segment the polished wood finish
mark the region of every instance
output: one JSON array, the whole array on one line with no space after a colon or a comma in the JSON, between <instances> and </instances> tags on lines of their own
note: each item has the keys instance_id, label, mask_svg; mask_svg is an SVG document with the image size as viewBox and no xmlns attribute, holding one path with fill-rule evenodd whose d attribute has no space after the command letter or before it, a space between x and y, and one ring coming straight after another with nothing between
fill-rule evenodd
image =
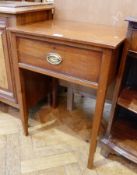
<instances>
[{"instance_id":1,"label":"polished wood finish","mask_svg":"<svg viewBox=\"0 0 137 175\"><path fill-rule=\"evenodd\" d=\"M136 125L137 119L136 121L137 107L137 85L136 81L137 71L137 62L136 45L137 41L136 36L133 40L133 36L135 36L137 32L137 28L136 27L137 23L136 19L130 18L128 18L129 24L127 35L127 40L123 53L118 75L117 74L117 79L115 88L114 95L111 112L109 121L107 129L106 136L102 139L103 147L102 149L105 150L105 154L109 156L109 153L114 152L121 155L134 162L137 163L137 151L136 144L137 144L136 140L137 136L136 137L137 129Z\"/></svg>"},{"instance_id":2,"label":"polished wood finish","mask_svg":"<svg viewBox=\"0 0 137 175\"><path fill-rule=\"evenodd\" d=\"M99 85L98 89L96 102L95 115L93 121L92 131L91 136L90 149L88 167L91 168L92 168L93 164L93 161L94 157L93 157L96 147L97 138L100 125L103 112L105 99L108 84L109 72L110 74L111 60L112 54L110 50L106 49L104 52L102 59L102 63L100 75Z\"/></svg>"},{"instance_id":3,"label":"polished wood finish","mask_svg":"<svg viewBox=\"0 0 137 175\"><path fill-rule=\"evenodd\" d=\"M54 0L56 10L55 11L54 19L60 20L64 20L84 22L92 23L97 24L103 24L107 25L116 26L116 27L121 26L126 30L127 26L127 23L124 21L125 17L132 14L132 15L136 15L136 10L133 6L137 3L136 2L132 3L132 0L124 1L114 0L110 2L111 1L105 0L103 2L103 6L100 0L93 1L95 0L86 0L86 2L81 0L74 1L70 0L64 0L66 1L58 0ZM113 93L113 91L114 87L113 86L110 92L111 95L108 95L108 99L110 99ZM81 94L82 94L88 90L81 88L82 89ZM74 89L74 86L73 89L73 91L77 91L77 89ZM69 102L70 106L72 106L72 103ZM69 85L69 89L68 92L70 90L70 86ZM95 95L94 91L92 95ZM70 101L72 99L71 97Z\"/></svg>"},{"instance_id":4,"label":"polished wood finish","mask_svg":"<svg viewBox=\"0 0 137 175\"><path fill-rule=\"evenodd\" d=\"M61 40L62 40L62 37L65 37L68 41L71 39L76 39L78 43L86 40L87 44L90 42L91 44L92 42L96 43L96 45L100 44L100 45L105 47L106 44L108 48L109 47L115 47L115 43L116 45L118 41L119 43L119 38L123 37L124 39L125 34L123 28L115 28L111 26L97 25L95 25L91 26L90 24L86 23L84 23L84 26L80 26L76 24L78 23L73 22L69 22L65 23L64 21L55 22L49 21L44 24L44 28L43 26L43 22L41 26L41 24L34 24L27 26L25 26L25 29L21 28L22 32L26 31L29 34L33 33L36 35L41 36L45 34L46 35L50 35L51 39L52 37L56 37ZM113 65L111 70L114 72L113 69L114 69L114 65L116 66L115 62L117 62L117 60L115 59L113 59L114 63L112 64L110 65ZM46 30L45 32L45 28L52 28L53 25L54 30L51 30L51 33ZM39 30L39 34L33 30L33 26L34 27L38 30ZM78 31L82 33L82 35L79 35ZM86 33L84 33L84 36L82 31L86 31ZM66 30L62 30L62 28L66 28ZM71 31L71 26L73 29L73 31ZM58 27L59 25L60 27L60 28ZM18 29L20 29L19 26ZM115 57L117 57L116 54ZM60 32L55 32L58 31ZM109 40L109 44L108 42Z\"/></svg>"},{"instance_id":5,"label":"polished wood finish","mask_svg":"<svg viewBox=\"0 0 137 175\"><path fill-rule=\"evenodd\" d=\"M121 28L122 27L118 28L112 26L102 25L98 25L87 23L68 21L49 20L45 22L33 23L29 25L22 26L22 25L10 28L10 30L15 32L18 31L18 33L23 33L32 34L36 36L43 36L43 37L47 36L52 39L57 39L63 42L64 40L67 42L73 41L71 45L75 44L84 44L85 46L84 47L86 48L86 43L88 47L89 46L94 47L96 46L100 48L95 48L95 49L106 48L114 49L120 45L123 41L125 38L125 29Z\"/></svg>"},{"instance_id":6,"label":"polished wood finish","mask_svg":"<svg viewBox=\"0 0 137 175\"><path fill-rule=\"evenodd\" d=\"M118 118L113 124L113 126L111 130L111 139L103 138L102 141L104 145L108 145L103 148L103 150L106 149L105 152L105 157L109 157L107 156L111 153L116 154L116 152L119 156L119 154L132 161L136 163L137 163L137 131L136 133L137 128L136 123L137 121L135 116L131 118L131 116L128 116L127 118L127 112L125 116L124 114L123 116ZM111 150L110 149L111 147Z\"/></svg>"},{"instance_id":7,"label":"polished wood finish","mask_svg":"<svg viewBox=\"0 0 137 175\"><path fill-rule=\"evenodd\" d=\"M4 34L1 34L5 31L0 31L1 32L0 35L0 63L1 67L0 72L1 77L0 78L0 87L6 89L8 89L8 84L7 75L5 62L4 53L3 41L2 36Z\"/></svg>"},{"instance_id":8,"label":"polished wood finish","mask_svg":"<svg viewBox=\"0 0 137 175\"><path fill-rule=\"evenodd\" d=\"M25 7L25 9L19 13L18 14L18 10L19 10L23 9L19 7L17 8L11 8L11 11L9 7L7 10L7 12L2 6L2 10L0 6L0 21L4 22L5 20L8 27L9 26L13 26L26 24L34 22L42 21L52 19L53 17L54 10L54 6L52 5L48 5L48 6L43 5L42 7L42 4L39 8L35 8L38 6L34 7L36 6L31 7L31 10L28 9L30 8Z\"/></svg>"},{"instance_id":9,"label":"polished wood finish","mask_svg":"<svg viewBox=\"0 0 137 175\"><path fill-rule=\"evenodd\" d=\"M128 109L129 110L134 112L137 113L137 91L133 89L127 88L126 88L122 90L122 93L121 91L119 98L118 96L118 101L117 103L121 106Z\"/></svg>"},{"instance_id":10,"label":"polished wood finish","mask_svg":"<svg viewBox=\"0 0 137 175\"><path fill-rule=\"evenodd\" d=\"M110 84L115 75L117 66L118 54L121 44L125 41L124 32L116 30L112 27L82 23L76 23L64 21L48 21L46 22L37 23L23 26L11 27L9 30L11 39L11 43L15 43L12 46L12 56L14 64L14 68L17 72L16 77L17 87L19 98L19 102L21 111L21 115L25 134L28 135L28 116L26 104L26 97L24 89L24 84L25 78L22 72L24 69L53 77L64 80L84 86L86 86L97 90L97 99L95 112L93 124L93 128L91 136L91 143L90 150L88 167L92 168L93 164L93 160L94 154L96 147L97 137L98 133L103 112L106 93L108 85ZM43 60L47 54L47 53L53 51L54 51L62 55L63 61L58 65L49 65L46 61L48 60ZM93 69L91 70L89 69L89 65ZM67 64L70 66L67 69ZM80 73L81 69L83 74ZM85 68L86 65L87 71ZM81 63L83 66L82 68Z\"/></svg>"},{"instance_id":11,"label":"polished wood finish","mask_svg":"<svg viewBox=\"0 0 137 175\"><path fill-rule=\"evenodd\" d=\"M9 45L7 41L8 40L6 31L6 27L5 25L1 25L0 29L1 31L1 53L0 57L1 63L1 68L0 81L1 79L0 88L0 101L1 101L8 104L9 105L11 105L15 107L19 107L18 106L15 93L14 85L13 72L11 68L12 64L11 63L9 49ZM13 82L12 80L13 78Z\"/></svg>"},{"instance_id":12,"label":"polished wood finish","mask_svg":"<svg viewBox=\"0 0 137 175\"><path fill-rule=\"evenodd\" d=\"M137 31L134 29L132 33L131 40L131 44L130 49L137 52L137 41L136 43L137 39ZM136 29L137 29L137 28L136 27Z\"/></svg>"},{"instance_id":13,"label":"polished wood finish","mask_svg":"<svg viewBox=\"0 0 137 175\"><path fill-rule=\"evenodd\" d=\"M51 71L56 72L56 74L64 74L68 76L72 76L81 79L88 81L92 81L93 82L98 83L99 76L101 63L102 52L89 50L85 49L82 50L78 48L73 48L68 46L64 46L59 44L55 44L51 41L49 39L48 43L47 43L43 41L38 41L36 40L19 38L17 41L18 43L18 48L19 62L22 63L27 64ZM63 58L62 63L57 66L55 66L46 61L49 52L54 52L58 54Z\"/></svg>"},{"instance_id":14,"label":"polished wood finish","mask_svg":"<svg viewBox=\"0 0 137 175\"><path fill-rule=\"evenodd\" d=\"M42 21L50 19L52 19L53 15L51 9L50 10L46 10L46 13L44 10L42 11L29 12L21 14L16 14L16 17L15 15L11 15L9 25L10 26L22 25L34 22Z\"/></svg>"},{"instance_id":15,"label":"polished wood finish","mask_svg":"<svg viewBox=\"0 0 137 175\"><path fill-rule=\"evenodd\" d=\"M137 22L136 18L131 17L127 17L129 18L125 18L127 19L125 20L129 22L128 31L128 37L129 51L133 52L137 52Z\"/></svg>"},{"instance_id":16,"label":"polished wood finish","mask_svg":"<svg viewBox=\"0 0 137 175\"><path fill-rule=\"evenodd\" d=\"M42 100L46 100L45 98L47 97L49 93L51 93L52 80L50 78L40 74L38 74L34 72L26 71L24 69L23 74L25 78L25 83L24 83L27 99L27 104L28 108L34 107L34 106L38 104L36 103ZM53 106L52 103L51 106ZM48 87L47 85L48 83Z\"/></svg>"},{"instance_id":17,"label":"polished wood finish","mask_svg":"<svg viewBox=\"0 0 137 175\"><path fill-rule=\"evenodd\" d=\"M1 65L0 72L0 101L17 108L19 107L18 102L18 98L16 90L15 77L16 72L14 71L13 67L13 63L10 57L11 55L10 50L12 43L9 42L8 32L7 31L7 27L19 25L22 25L34 22L52 19L53 15L52 10L55 8L51 5L30 6L28 7L19 7L15 8L16 3L17 3L19 6L20 2L14 2L10 3L11 6L12 4L12 7L3 7L1 6L2 2L0 4L0 33L2 41L0 49L1 49L0 61ZM30 107L36 104L36 101L40 100L38 99L44 98L48 91L46 92L47 88L45 87L46 85L45 81L49 82L49 80L44 77L45 76L39 75L39 80L37 75L35 80L33 73L27 73L26 71L26 78L27 76L26 85L26 89L28 96L28 100L29 107ZM41 91L38 93L35 92L41 87ZM9 1L4 3L9 6ZM30 91L34 95L30 96ZM38 88L38 83L36 82L39 82L39 86Z\"/></svg>"}]
</instances>

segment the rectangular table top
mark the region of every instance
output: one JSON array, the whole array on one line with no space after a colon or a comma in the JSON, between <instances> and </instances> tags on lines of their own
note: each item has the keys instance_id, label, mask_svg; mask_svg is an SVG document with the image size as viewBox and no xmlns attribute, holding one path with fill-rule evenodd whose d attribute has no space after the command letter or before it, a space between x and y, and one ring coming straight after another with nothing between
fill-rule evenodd
<instances>
[{"instance_id":1,"label":"rectangular table top","mask_svg":"<svg viewBox=\"0 0 137 175\"><path fill-rule=\"evenodd\" d=\"M79 22L67 21L49 20L51 21L47 21L30 24L19 26L9 28L10 31L24 34L28 34L37 36L41 36L60 40L71 41L78 43L95 45L100 47L107 48L115 49L119 44L125 40L126 36L126 29L124 28L120 28L113 26L90 24L92 23Z\"/></svg>"}]
</instances>

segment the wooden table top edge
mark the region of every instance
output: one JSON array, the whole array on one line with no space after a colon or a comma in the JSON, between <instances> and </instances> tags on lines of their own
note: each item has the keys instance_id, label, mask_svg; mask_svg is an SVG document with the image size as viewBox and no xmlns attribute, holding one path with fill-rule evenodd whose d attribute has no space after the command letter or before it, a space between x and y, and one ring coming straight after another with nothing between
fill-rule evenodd
<instances>
[{"instance_id":1,"label":"wooden table top edge","mask_svg":"<svg viewBox=\"0 0 137 175\"><path fill-rule=\"evenodd\" d=\"M63 41L72 42L80 44L84 44L99 47L109 49L116 49L120 44L126 40L126 35L124 31L123 34L119 40L115 43L116 44L107 42L99 41L95 41L91 39L91 41L84 39L79 39L78 37L74 36L70 37L70 35L59 35L51 33L52 34L48 33L49 31L50 33L50 29L48 27L48 32L46 33L46 26L45 26L45 31L41 31L44 30L44 29L38 29L40 30L38 31L37 25L43 25L43 28L44 28L44 25L49 22L42 21L44 22L38 22L31 24L21 26L10 27L6 29L9 31L9 32L18 34L34 36L39 37L45 37L50 39L54 39L60 41L58 40ZM113 26L100 25L90 24L88 25L100 26L98 27L104 26L109 28L110 26L110 28ZM78 25L85 25L85 27L87 23L85 23L77 22ZM28 29L29 27L33 27L33 31ZM69 21L64 21L70 23L72 23ZM54 21L56 20L52 20L50 21ZM53 25L52 27L51 31L53 28ZM72 30L73 32L73 27ZM64 31L66 30L65 28ZM56 21L58 21L57 19Z\"/></svg>"},{"instance_id":2,"label":"wooden table top edge","mask_svg":"<svg viewBox=\"0 0 137 175\"><path fill-rule=\"evenodd\" d=\"M22 14L28 12L42 11L47 10L53 9L56 7L52 4L51 6L51 4L47 4L47 5L31 6L18 8L3 7L0 7L0 13L9 14Z\"/></svg>"}]
</instances>

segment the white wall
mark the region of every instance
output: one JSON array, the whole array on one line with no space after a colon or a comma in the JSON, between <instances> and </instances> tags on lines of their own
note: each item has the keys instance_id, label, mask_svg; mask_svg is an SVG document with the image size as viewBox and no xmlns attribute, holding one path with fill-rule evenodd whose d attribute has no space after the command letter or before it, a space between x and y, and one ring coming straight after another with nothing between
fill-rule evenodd
<instances>
[{"instance_id":1,"label":"white wall","mask_svg":"<svg viewBox=\"0 0 137 175\"><path fill-rule=\"evenodd\" d=\"M55 4L56 8L55 17L56 19L71 20L89 22L103 24L114 25L119 26L123 26L127 23L125 22L124 21L125 17L130 16L137 16L137 0L55 0Z\"/></svg>"}]
</instances>

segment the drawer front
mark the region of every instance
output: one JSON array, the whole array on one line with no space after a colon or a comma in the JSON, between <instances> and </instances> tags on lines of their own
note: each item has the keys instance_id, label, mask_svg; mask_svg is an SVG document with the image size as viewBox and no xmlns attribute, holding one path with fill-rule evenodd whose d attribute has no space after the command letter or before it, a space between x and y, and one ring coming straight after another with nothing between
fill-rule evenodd
<instances>
[{"instance_id":1,"label":"drawer front","mask_svg":"<svg viewBox=\"0 0 137 175\"><path fill-rule=\"evenodd\" d=\"M102 52L84 49L77 48L69 46L41 41L34 40L30 39L18 38L18 48L19 62L24 63L42 68L48 70L63 74L65 76L70 76L75 77L80 79L94 82L98 82L101 64ZM49 59L47 61L47 57L49 58L49 53L55 53L59 55L59 59ZM49 61L58 61L57 64L52 63Z\"/></svg>"},{"instance_id":2,"label":"drawer front","mask_svg":"<svg viewBox=\"0 0 137 175\"><path fill-rule=\"evenodd\" d=\"M132 32L131 41L130 46L130 50L135 51L137 51L137 29L134 29Z\"/></svg>"}]
</instances>

